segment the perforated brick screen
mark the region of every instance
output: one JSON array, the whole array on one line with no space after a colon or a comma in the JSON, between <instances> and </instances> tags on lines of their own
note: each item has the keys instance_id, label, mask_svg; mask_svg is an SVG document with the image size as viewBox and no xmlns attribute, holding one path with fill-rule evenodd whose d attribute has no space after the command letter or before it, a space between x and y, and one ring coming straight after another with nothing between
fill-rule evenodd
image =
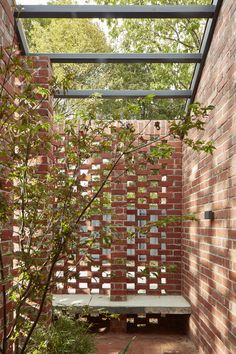
<instances>
[{"instance_id":1,"label":"perforated brick screen","mask_svg":"<svg viewBox=\"0 0 236 354\"><path fill-rule=\"evenodd\" d=\"M130 237L135 230L136 226L141 227L150 222L154 222L167 215L181 215L181 146L179 142L171 141L175 151L173 157L169 160L160 160L153 164L140 163L140 157L133 171L126 171L124 165L120 164L112 174L110 180L99 197L103 207L103 215L98 215L83 223L80 228L78 252L67 259L59 261L55 273L57 280L56 293L72 293L111 294L113 299L124 299L126 294L180 294L180 260L181 254L180 247L181 229L177 226L165 228L151 227L148 233L137 232L135 237ZM107 154L81 166L79 174L80 178L80 183L86 193L100 184L108 170L108 165L112 157ZM119 237L114 239L111 245L105 243L102 234L103 227L115 224ZM89 238L94 237L96 241L89 253L93 262L85 261L83 243ZM146 138L157 133L153 123L149 123L144 132L143 137ZM142 131L148 122L144 121L135 124L137 131ZM164 137L167 123L161 122L161 133ZM168 267L175 264L176 268L172 273ZM148 148L144 148L136 153L143 154ZM65 281L68 270L72 276Z\"/></svg>"}]
</instances>

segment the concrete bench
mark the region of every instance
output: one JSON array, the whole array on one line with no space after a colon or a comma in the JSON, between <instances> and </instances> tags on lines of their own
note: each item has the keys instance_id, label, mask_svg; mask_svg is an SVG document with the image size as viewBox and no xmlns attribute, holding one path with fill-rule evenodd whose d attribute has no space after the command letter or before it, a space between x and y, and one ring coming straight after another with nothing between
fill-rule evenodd
<instances>
[{"instance_id":1,"label":"concrete bench","mask_svg":"<svg viewBox=\"0 0 236 354\"><path fill-rule=\"evenodd\" d=\"M53 295L53 308L61 308L72 307L79 312L85 306L90 307L92 311L97 312L102 309L110 313L127 314L191 314L191 305L185 300L183 296L177 295L167 295L157 296L141 295L127 296L127 301L110 301L109 296L103 295L82 295L67 294L63 295Z\"/></svg>"}]
</instances>

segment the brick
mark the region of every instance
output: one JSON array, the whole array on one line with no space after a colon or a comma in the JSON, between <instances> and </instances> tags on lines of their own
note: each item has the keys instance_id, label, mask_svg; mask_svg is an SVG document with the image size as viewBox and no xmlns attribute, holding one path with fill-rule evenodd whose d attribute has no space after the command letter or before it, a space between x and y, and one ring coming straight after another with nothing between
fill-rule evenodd
<instances>
[{"instance_id":1,"label":"brick","mask_svg":"<svg viewBox=\"0 0 236 354\"><path fill-rule=\"evenodd\" d=\"M236 293L235 278L236 266L233 258L236 236L235 208L236 204L236 161L235 156L236 148L234 115L235 111L235 76L236 70L234 54L236 46L233 40L236 4L234 0L225 0L204 70L196 99L204 104L213 104L217 107L211 114L204 133L197 134L193 132L192 137L203 139L215 139L217 149L212 156L196 153L184 146L182 162L182 144L172 139L171 143L175 150L174 159L161 161L152 166L145 166L145 170L136 165L135 176L123 175L117 183L116 177L125 169L121 163L111 178L111 187L105 189L115 198L112 202L112 207L115 212L114 223L118 225L119 237L115 239L110 249L111 254L103 254L103 247L100 242L100 249L90 252L98 257L93 266L85 265L75 270L88 272L73 284L64 283L62 289L56 289L57 293L68 293L72 290L76 293L90 293L110 294L112 301L124 301L129 294L136 295L139 291L149 294L160 295L162 290L169 294L183 294L192 304L193 311L190 321L190 335L199 347L200 353L224 353L233 352L235 347L235 328L233 324L235 318L230 311L233 297ZM194 211L199 218L199 222L185 222L182 228L176 225L165 229L159 228L158 232L148 234L147 238L135 240L134 244L128 243L125 234L126 227L133 227L138 221L150 221L150 215L161 216L164 209L170 215L179 215L184 211ZM163 256L167 265L174 263L178 266L175 273L162 273L156 279L148 278L142 283L142 274L139 268L149 262L162 262ZM46 88L51 72L50 64L47 56L43 57L33 57L34 81ZM1 43L8 43L13 33L13 21L12 10L7 0L2 0L0 10L4 15L0 21L0 32L4 34ZM9 262L6 272L11 270L11 247L12 231L10 225L2 234L4 252ZM39 110L40 114L47 119L52 113L51 101L43 101ZM42 152L37 161L39 172L43 174L47 172L48 161ZM12 80L5 85L5 90L13 97L20 84ZM204 210L214 210L216 218L212 223L202 219ZM108 153L93 160L93 164L99 164L104 167L102 158L112 158ZM66 260L64 266L57 266L56 270L65 271L74 264ZM139 121L135 123L137 131L142 131L148 122ZM161 135L167 132L167 122L161 122ZM144 135L153 134L153 125L149 124ZM1 189L9 188L7 180L1 179ZM149 241L151 237L157 237L159 244L152 245ZM101 226L89 226L88 231L99 231ZM101 273L112 271L113 277L103 277ZM127 210L128 203L135 203L135 210ZM149 206L154 203L158 203L158 210L153 211ZM133 181L136 185L128 187L126 181ZM137 215L137 209L144 210L144 215ZM138 181L140 176L146 176L148 180ZM152 181L158 181L158 187L152 187ZM135 193L135 197L127 198L129 192ZM46 316L50 311L50 304L45 309ZM154 169L160 171L159 175L152 174ZM104 222L99 215L93 219ZM149 196L153 192L157 192L159 196ZM135 275L127 279L129 271ZM91 164L82 167L90 170ZM146 188L148 191L140 191L139 188ZM161 232L165 232L165 237L161 238ZM108 261L110 265L104 265L103 261ZM147 198L145 202L137 198ZM93 277L100 280L92 282ZM162 180L162 176L166 176L167 180ZM156 289L151 289L151 285L155 285ZM163 198L163 205L158 202ZM158 254L150 254L154 250ZM130 289L126 284L132 285ZM125 318L122 325L127 322Z\"/></svg>"},{"instance_id":2,"label":"brick","mask_svg":"<svg viewBox=\"0 0 236 354\"><path fill-rule=\"evenodd\" d=\"M14 31L15 22L13 12L13 2L9 0L2 0L0 6L0 38L1 36L0 45L3 46L11 46L16 43L16 35ZM4 266L4 272L6 276L15 275L15 270L12 269L13 236L14 238L13 229L13 220L12 224L6 225L4 230L2 230L0 236L1 242L0 246L3 252ZM44 57L42 58L38 57L34 59L34 68L45 68L36 72L35 78L35 82L47 84L51 74L50 64L48 58ZM21 83L19 79L13 77L5 83L2 77L0 79L0 85L4 85L5 92L13 99L15 94L20 92ZM40 108L39 113L46 118L50 120L50 115L52 111L51 101L43 101ZM1 189L5 190L0 192L10 196L9 194L11 187L7 178L7 173L3 176L1 176ZM46 303L43 313L50 322L51 320L51 303ZM13 318L13 306L9 301L8 306L8 320L9 325ZM10 54L9 50L4 50L4 55L2 64L7 63L10 59ZM3 313L0 302L0 324L1 322ZM6 289L11 288L12 284L10 282L6 285ZM9 346L8 351L9 354L13 351ZM42 160L42 165L46 162ZM1 337L1 329L0 331L0 339Z\"/></svg>"},{"instance_id":3,"label":"brick","mask_svg":"<svg viewBox=\"0 0 236 354\"><path fill-rule=\"evenodd\" d=\"M199 139L214 140L216 148L212 156L199 155L184 146L183 151L183 185L184 195L183 211L195 210L200 220L196 223L184 223L182 245L182 284L183 294L194 306L190 322L195 324L190 328L191 337L199 347L200 353L235 353L235 343L230 329L233 323L233 318L230 314L230 296L235 294L235 270L233 264L233 250L236 246L230 242L235 236L235 222L235 207L233 199L235 195L235 187L232 183L235 173L235 150L236 142L233 138L236 134L236 128L232 112L235 112L235 80L233 76L235 65L235 51L232 51L234 37L233 33L236 19L236 3L232 0L226 0L223 4L203 73L196 99L204 105L212 104L216 107L212 112L206 125L205 133L192 132L192 138ZM215 221L207 222L202 218L205 210L215 210Z\"/></svg>"}]
</instances>

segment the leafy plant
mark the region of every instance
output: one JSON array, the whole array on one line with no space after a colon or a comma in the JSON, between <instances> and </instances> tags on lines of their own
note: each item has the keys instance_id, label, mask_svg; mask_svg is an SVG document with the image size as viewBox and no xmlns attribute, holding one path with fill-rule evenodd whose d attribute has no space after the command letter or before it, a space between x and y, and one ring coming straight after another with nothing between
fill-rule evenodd
<instances>
[{"instance_id":1,"label":"leafy plant","mask_svg":"<svg viewBox=\"0 0 236 354\"><path fill-rule=\"evenodd\" d=\"M122 166L122 174L133 170L134 163L153 163L156 159L171 158L173 150L168 143L168 138L180 139L198 151L212 152L211 143L195 141L188 136L192 129L202 130L208 114L208 109L197 106L190 113L182 112L174 122L169 122L169 129L165 136L160 135L157 121L156 130L149 139L144 139L142 132L136 132L134 124L122 120L122 106L119 113L105 110L100 98L92 97L87 105L73 108L56 101L56 118L43 117L40 113L40 106L57 90L57 80L53 78L46 89L34 83L35 70L31 61L19 57L14 47L1 49L0 59L4 58L4 53L8 51L9 61L0 70L4 84L15 75L19 76L21 90L13 97L7 96L4 90L0 88L0 118L0 146L1 166L7 181L5 189L13 195L9 200L1 192L0 207L0 220L2 228L11 223L14 210L14 254L15 266L14 279L6 272L8 259L4 257L2 245L0 245L0 279L2 287L3 311L3 334L0 351L5 354L13 341L19 341L18 354L24 354L40 321L45 305L51 301L50 293L57 280L54 273L57 262L65 258L74 258L73 254L84 251L79 260L88 259L91 263L90 251L96 244L97 236L93 234L88 240L78 246L78 236L85 221L90 220L91 216L104 213L101 198L102 191L110 182L111 175ZM89 186L85 193L81 182L80 167L103 153L109 154L111 158L102 177L97 183L95 188ZM110 243L119 234L111 220L102 231L102 237ZM12 322L8 321L7 311L9 298L14 304L14 318ZM157 220L164 227L183 220L169 216L169 219ZM150 97L130 108L134 115L140 111L140 103L151 104ZM140 149L151 147L145 155L137 154ZM68 270L65 274L65 282L71 275ZM5 285L12 280L11 290ZM194 218L186 216L187 221ZM150 225L147 225L145 233Z\"/></svg>"},{"instance_id":2,"label":"leafy plant","mask_svg":"<svg viewBox=\"0 0 236 354\"><path fill-rule=\"evenodd\" d=\"M64 353L73 354L90 354L95 353L94 335L89 332L89 328L87 324L78 320L73 319L67 316L60 315L60 316L49 328L42 325L37 327L27 347L26 353L31 354L66 354Z\"/></svg>"}]
</instances>

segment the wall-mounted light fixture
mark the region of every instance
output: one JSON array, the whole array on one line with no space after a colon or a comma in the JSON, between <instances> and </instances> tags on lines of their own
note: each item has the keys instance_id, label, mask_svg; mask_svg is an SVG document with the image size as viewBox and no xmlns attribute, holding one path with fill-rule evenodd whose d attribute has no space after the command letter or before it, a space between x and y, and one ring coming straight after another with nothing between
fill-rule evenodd
<instances>
[{"instance_id":1,"label":"wall-mounted light fixture","mask_svg":"<svg viewBox=\"0 0 236 354\"><path fill-rule=\"evenodd\" d=\"M214 220L215 216L215 213L212 211L205 211L204 214L204 219L210 220Z\"/></svg>"}]
</instances>

